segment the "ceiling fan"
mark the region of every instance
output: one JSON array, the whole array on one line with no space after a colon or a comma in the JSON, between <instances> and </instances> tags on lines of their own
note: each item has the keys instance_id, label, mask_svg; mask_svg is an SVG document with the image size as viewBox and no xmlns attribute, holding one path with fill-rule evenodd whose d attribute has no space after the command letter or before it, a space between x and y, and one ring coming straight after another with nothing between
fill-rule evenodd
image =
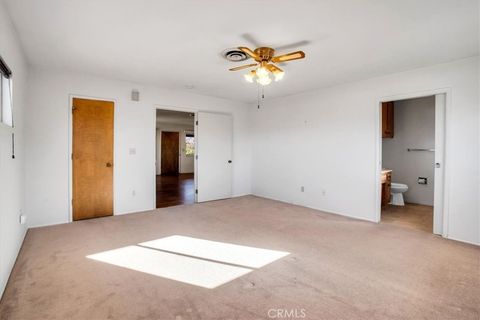
<instances>
[{"instance_id":1,"label":"ceiling fan","mask_svg":"<svg viewBox=\"0 0 480 320\"><path fill-rule=\"evenodd\" d=\"M271 74L275 81L280 81L284 76L285 72L273 63L280 63L305 58L305 53L302 51L297 51L286 54L275 56L275 49L268 47L259 47L252 51L252 50L246 47L238 47L238 49L242 51L250 57L254 59L256 63L235 67L228 70L235 71L256 67L244 76L247 82L253 83L255 79L258 84L265 86L271 83L272 79Z\"/></svg>"}]
</instances>

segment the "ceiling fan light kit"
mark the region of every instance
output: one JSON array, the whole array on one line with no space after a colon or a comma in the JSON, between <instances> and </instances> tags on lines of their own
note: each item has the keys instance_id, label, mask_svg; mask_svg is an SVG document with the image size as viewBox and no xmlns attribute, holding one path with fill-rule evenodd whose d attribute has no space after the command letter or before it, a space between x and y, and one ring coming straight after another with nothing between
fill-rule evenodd
<instances>
[{"instance_id":1,"label":"ceiling fan light kit","mask_svg":"<svg viewBox=\"0 0 480 320\"><path fill-rule=\"evenodd\" d=\"M285 72L273 63L279 63L293 60L302 59L306 56L303 51L298 51L278 56L274 56L275 52L274 48L264 47L259 47L252 51L252 50L246 47L239 47L237 48L256 61L256 63L235 67L228 70L233 71L237 71L254 67L256 68L244 75L245 80L250 83L256 82L260 85L265 86L271 83L273 78L274 81L279 81L284 78Z\"/></svg>"}]
</instances>

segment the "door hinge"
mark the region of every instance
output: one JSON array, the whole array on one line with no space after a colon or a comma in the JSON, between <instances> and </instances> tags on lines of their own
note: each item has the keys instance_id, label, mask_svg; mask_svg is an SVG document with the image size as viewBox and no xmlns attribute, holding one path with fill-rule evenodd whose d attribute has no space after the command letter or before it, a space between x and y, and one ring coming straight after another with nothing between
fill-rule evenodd
<instances>
[{"instance_id":1,"label":"door hinge","mask_svg":"<svg viewBox=\"0 0 480 320\"><path fill-rule=\"evenodd\" d=\"M198 155L195 155L195 159L198 160Z\"/></svg>"},{"instance_id":2,"label":"door hinge","mask_svg":"<svg viewBox=\"0 0 480 320\"><path fill-rule=\"evenodd\" d=\"M195 194L198 194L198 189L195 189Z\"/></svg>"},{"instance_id":3,"label":"door hinge","mask_svg":"<svg viewBox=\"0 0 480 320\"><path fill-rule=\"evenodd\" d=\"M72 114L74 110L75 112L76 108L75 106L74 106L72 106Z\"/></svg>"},{"instance_id":4,"label":"door hinge","mask_svg":"<svg viewBox=\"0 0 480 320\"><path fill-rule=\"evenodd\" d=\"M196 122L196 125L198 125L198 119Z\"/></svg>"},{"instance_id":5,"label":"door hinge","mask_svg":"<svg viewBox=\"0 0 480 320\"><path fill-rule=\"evenodd\" d=\"M73 161L73 153L71 153L71 158Z\"/></svg>"}]
</instances>

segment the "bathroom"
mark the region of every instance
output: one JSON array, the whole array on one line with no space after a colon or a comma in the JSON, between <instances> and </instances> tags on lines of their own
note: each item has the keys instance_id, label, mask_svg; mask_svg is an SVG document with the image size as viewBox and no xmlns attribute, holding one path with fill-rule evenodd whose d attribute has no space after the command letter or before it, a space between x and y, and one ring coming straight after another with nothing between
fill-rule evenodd
<instances>
[{"instance_id":1,"label":"bathroom","mask_svg":"<svg viewBox=\"0 0 480 320\"><path fill-rule=\"evenodd\" d=\"M434 221L435 167L441 165L435 160L436 116L436 96L430 96L411 99L392 101L382 103L382 176L381 219L382 223L387 223L432 233Z\"/></svg>"}]
</instances>

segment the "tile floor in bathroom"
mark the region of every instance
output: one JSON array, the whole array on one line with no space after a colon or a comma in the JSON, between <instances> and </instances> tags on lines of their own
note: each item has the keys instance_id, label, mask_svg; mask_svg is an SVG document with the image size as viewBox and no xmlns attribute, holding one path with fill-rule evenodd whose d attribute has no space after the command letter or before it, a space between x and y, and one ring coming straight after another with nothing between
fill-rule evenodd
<instances>
[{"instance_id":1,"label":"tile floor in bathroom","mask_svg":"<svg viewBox=\"0 0 480 320\"><path fill-rule=\"evenodd\" d=\"M425 231L431 233L433 232L433 207L429 206L416 204L406 203L405 206L394 206L389 204L382 208L381 215L381 223L391 224L405 227Z\"/></svg>"}]
</instances>

